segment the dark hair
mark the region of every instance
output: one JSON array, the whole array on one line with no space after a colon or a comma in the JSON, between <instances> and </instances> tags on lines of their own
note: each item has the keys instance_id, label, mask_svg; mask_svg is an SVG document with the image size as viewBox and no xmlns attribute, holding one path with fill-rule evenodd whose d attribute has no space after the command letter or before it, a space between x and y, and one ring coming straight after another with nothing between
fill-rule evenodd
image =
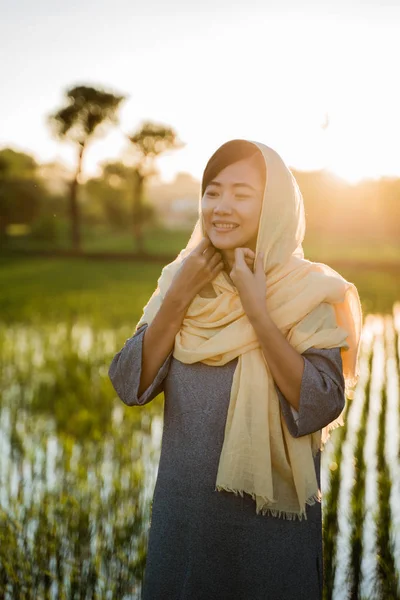
<instances>
[{"instance_id":1,"label":"dark hair","mask_svg":"<svg viewBox=\"0 0 400 600\"><path fill-rule=\"evenodd\" d=\"M201 190L201 196L203 196L208 185L218 173L228 166L238 161L250 158L256 158L256 164L264 178L264 187L266 179L266 167L264 158L260 150L252 143L246 140L237 139L229 141L220 146L214 154L210 158L205 168L202 179Z\"/></svg>"}]
</instances>

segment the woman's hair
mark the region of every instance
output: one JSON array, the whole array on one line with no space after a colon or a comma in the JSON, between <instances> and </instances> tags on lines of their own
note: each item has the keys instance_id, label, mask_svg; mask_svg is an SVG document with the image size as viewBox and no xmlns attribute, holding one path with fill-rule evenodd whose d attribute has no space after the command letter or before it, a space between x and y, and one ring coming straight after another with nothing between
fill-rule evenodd
<instances>
[{"instance_id":1,"label":"woman's hair","mask_svg":"<svg viewBox=\"0 0 400 600\"><path fill-rule=\"evenodd\" d=\"M266 167L264 158L260 150L253 144L245 140L231 140L222 145L210 158L204 170L201 187L201 196L203 196L208 185L223 169L232 164L241 160L254 158L256 165L264 179L264 188L266 180Z\"/></svg>"}]
</instances>

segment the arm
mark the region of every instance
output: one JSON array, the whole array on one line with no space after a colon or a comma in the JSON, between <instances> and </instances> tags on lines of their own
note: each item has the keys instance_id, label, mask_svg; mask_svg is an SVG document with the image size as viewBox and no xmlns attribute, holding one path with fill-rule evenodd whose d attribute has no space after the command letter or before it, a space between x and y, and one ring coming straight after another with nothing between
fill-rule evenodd
<instances>
[{"instance_id":1,"label":"arm","mask_svg":"<svg viewBox=\"0 0 400 600\"><path fill-rule=\"evenodd\" d=\"M187 310L196 294L207 284L211 282L223 268L223 262L221 256L212 245L209 237L204 237L182 262L172 281L159 310L145 333L143 344L142 371L140 378L139 394L143 393L147 388L173 349L176 336L180 329Z\"/></svg>"},{"instance_id":2,"label":"arm","mask_svg":"<svg viewBox=\"0 0 400 600\"><path fill-rule=\"evenodd\" d=\"M344 381L340 348L324 349L310 348L302 354L298 353L288 341L272 320L266 311L260 311L250 318L257 335L263 354L273 377L281 404L283 414L292 435L298 437L317 431L337 418L343 410L345 404Z\"/></svg>"},{"instance_id":3,"label":"arm","mask_svg":"<svg viewBox=\"0 0 400 600\"><path fill-rule=\"evenodd\" d=\"M300 437L318 431L336 419L344 409L345 403L344 382L341 353L340 347L327 349L310 348L303 353L304 363L304 370L301 383L299 406L299 410L295 411L275 382L275 387L280 401L282 412L289 430L293 437Z\"/></svg>"},{"instance_id":4,"label":"arm","mask_svg":"<svg viewBox=\"0 0 400 600\"><path fill-rule=\"evenodd\" d=\"M143 393L151 383L168 356L172 353L176 336L182 324L187 308L187 304L179 301L173 296L167 293L161 306L145 333L143 343L142 368L139 390L139 394Z\"/></svg>"},{"instance_id":5,"label":"arm","mask_svg":"<svg viewBox=\"0 0 400 600\"><path fill-rule=\"evenodd\" d=\"M123 347L114 357L110 365L108 372L109 377L116 392L120 399L128 406L143 405L154 399L162 390L163 386L163 382L168 372L172 352L168 356L151 383L144 393L138 393L139 385L142 372L143 340L145 332L147 328L147 324L143 324L135 333L131 338L127 339Z\"/></svg>"},{"instance_id":6,"label":"arm","mask_svg":"<svg viewBox=\"0 0 400 600\"><path fill-rule=\"evenodd\" d=\"M290 344L280 330L275 324L265 309L249 317L260 343L261 349L272 376L287 400L296 411L299 407L300 391L305 364L303 356Z\"/></svg>"},{"instance_id":7,"label":"arm","mask_svg":"<svg viewBox=\"0 0 400 600\"><path fill-rule=\"evenodd\" d=\"M115 390L122 401L129 406L146 404L156 397L162 390L164 380L168 372L169 366L171 360L175 337L178 332L186 310L186 305L177 301L167 294L158 312L150 325L144 324L137 330L133 336L126 341L124 346L114 357L109 368L108 374Z\"/></svg>"}]
</instances>

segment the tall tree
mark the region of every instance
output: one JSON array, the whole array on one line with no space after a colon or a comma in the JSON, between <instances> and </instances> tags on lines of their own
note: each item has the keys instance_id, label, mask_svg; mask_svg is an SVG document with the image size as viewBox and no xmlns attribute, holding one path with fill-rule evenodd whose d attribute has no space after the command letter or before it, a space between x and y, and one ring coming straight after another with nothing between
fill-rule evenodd
<instances>
[{"instance_id":1,"label":"tall tree","mask_svg":"<svg viewBox=\"0 0 400 600\"><path fill-rule=\"evenodd\" d=\"M73 248L78 250L81 244L80 225L80 213L77 198L78 187L85 150L92 138L104 134L108 126L119 124L117 111L125 96L114 95L101 89L85 86L77 86L66 90L66 105L53 114L49 115L48 122L55 136L62 140L68 140L77 145L78 151L77 167L70 189L70 206L69 210L71 222L71 240Z\"/></svg>"},{"instance_id":2,"label":"tall tree","mask_svg":"<svg viewBox=\"0 0 400 600\"><path fill-rule=\"evenodd\" d=\"M135 161L132 172L133 178L132 184L133 198L132 225L136 248L139 253L144 253L143 232L143 226L145 218L145 214L143 202L143 195L145 183L150 177L158 172L155 166L155 161L158 156L167 151L182 148L185 144L177 139L177 135L173 129L162 125L158 125L149 121L145 121L141 126L137 132L127 136L130 143L132 144Z\"/></svg>"}]
</instances>

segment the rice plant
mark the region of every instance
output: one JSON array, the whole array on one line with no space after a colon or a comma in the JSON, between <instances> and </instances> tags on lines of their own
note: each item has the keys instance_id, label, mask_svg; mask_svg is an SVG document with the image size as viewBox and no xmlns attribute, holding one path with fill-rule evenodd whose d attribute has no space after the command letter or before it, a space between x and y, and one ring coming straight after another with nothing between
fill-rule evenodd
<instances>
[{"instance_id":1,"label":"rice plant","mask_svg":"<svg viewBox=\"0 0 400 600\"><path fill-rule=\"evenodd\" d=\"M116 396L108 377L108 367L114 354L133 331L128 327L112 330L90 327L84 323L70 323L0 326L0 599L140 598L145 564L152 496L158 464L162 427L162 395L145 407L127 408ZM391 314L370 314L366 316L362 336L359 383L347 401L344 414L345 426L333 431L322 458L323 524L325 578L324 599L400 599L400 408L399 403L400 303L396 303Z\"/></svg>"}]
</instances>

